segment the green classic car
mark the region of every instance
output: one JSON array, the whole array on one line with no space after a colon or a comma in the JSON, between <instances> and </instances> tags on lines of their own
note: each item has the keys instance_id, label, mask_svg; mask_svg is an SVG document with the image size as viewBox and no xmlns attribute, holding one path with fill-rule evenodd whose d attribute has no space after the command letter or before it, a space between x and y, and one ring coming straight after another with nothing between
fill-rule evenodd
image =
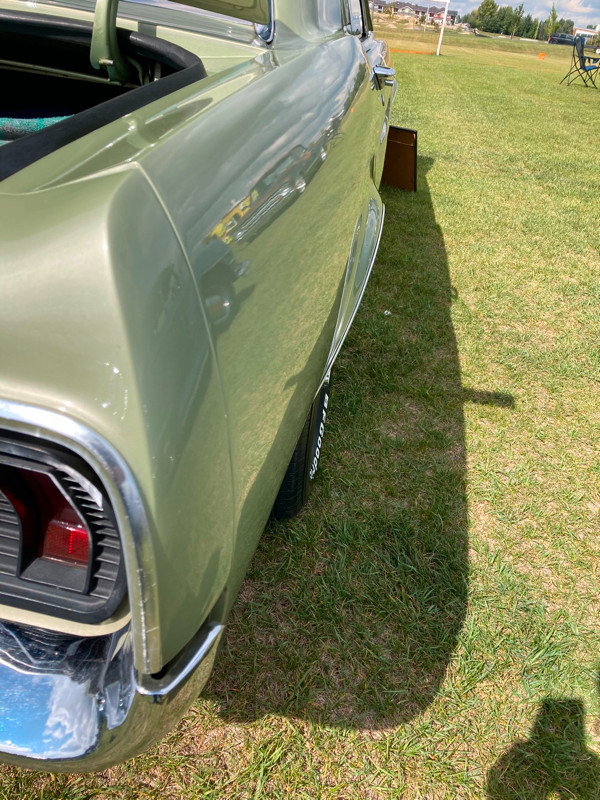
<instances>
[{"instance_id":1,"label":"green classic car","mask_svg":"<svg viewBox=\"0 0 600 800\"><path fill-rule=\"evenodd\" d=\"M367 0L122 0L37 0L0 0L0 66L5 86L0 105L0 758L8 763L61 771L97 770L129 757L155 741L182 715L207 681L229 611L268 516L293 516L305 502L318 462L328 402L328 375L365 290L384 220L379 190L395 81L384 43L373 38Z\"/></svg>"}]
</instances>

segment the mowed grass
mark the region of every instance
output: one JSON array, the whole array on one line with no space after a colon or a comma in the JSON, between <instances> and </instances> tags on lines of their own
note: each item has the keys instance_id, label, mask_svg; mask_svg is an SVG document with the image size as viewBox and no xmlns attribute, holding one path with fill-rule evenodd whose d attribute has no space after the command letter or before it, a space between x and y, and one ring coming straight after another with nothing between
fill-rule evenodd
<instances>
[{"instance_id":1,"label":"mowed grass","mask_svg":"<svg viewBox=\"0 0 600 800\"><path fill-rule=\"evenodd\" d=\"M600 94L579 84L558 86L570 61L570 49L448 33L441 57L393 52L399 85L392 121L419 131L419 190L415 195L385 188L386 224L377 264L356 322L338 362L324 457L313 501L297 521L268 527L236 604L220 664L206 691L180 725L154 750L112 770L93 776L47 776L4 767L0 775L0 798L337 798L600 798L599 662L600 466L600 269L598 125ZM434 35L385 30L392 50L427 48Z\"/></svg>"}]
</instances>

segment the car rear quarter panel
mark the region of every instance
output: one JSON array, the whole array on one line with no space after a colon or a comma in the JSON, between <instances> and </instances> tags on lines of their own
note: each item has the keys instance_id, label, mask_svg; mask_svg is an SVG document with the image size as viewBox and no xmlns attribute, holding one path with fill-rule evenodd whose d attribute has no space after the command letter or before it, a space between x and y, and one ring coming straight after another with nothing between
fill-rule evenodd
<instances>
[{"instance_id":1,"label":"car rear quarter panel","mask_svg":"<svg viewBox=\"0 0 600 800\"><path fill-rule=\"evenodd\" d=\"M2 233L0 338L2 342L0 396L6 401L25 403L72 418L102 437L121 455L133 475L149 521L149 530L132 530L125 551L138 669L154 673L187 642L189 629L196 630L222 590L231 564L232 499L230 462L221 391L204 317L183 253L159 202L138 169L130 169L26 195L0 195L0 225ZM44 437L48 432L34 428L29 432ZM10 427L10 421L0 422L0 427Z\"/></svg>"},{"instance_id":2,"label":"car rear quarter panel","mask_svg":"<svg viewBox=\"0 0 600 800\"><path fill-rule=\"evenodd\" d=\"M138 668L155 672L190 640L225 587L231 603L262 530L327 361L360 292L353 282L372 254L382 205L375 185L377 144L381 126L372 113L380 101L370 81L370 67L358 38L341 34L319 43L299 41L290 31L286 46L256 57L66 147L5 182L20 198L7 197L3 222L14 234L3 263L14 265L4 299L13 311L5 317L8 349L3 362L3 396L38 403L88 424L117 448L134 473L151 523L146 547L153 567L145 576L132 554L128 565ZM38 260L32 303L24 276ZM27 302L24 333L15 309Z\"/></svg>"},{"instance_id":3,"label":"car rear quarter panel","mask_svg":"<svg viewBox=\"0 0 600 800\"><path fill-rule=\"evenodd\" d=\"M233 597L264 525L332 348L353 238L359 221L365 222L374 203L381 216L381 203L374 181L373 100L368 65L358 38L342 35L319 45L275 52L272 67L250 86L204 114L202 124L177 133L170 145L144 155L143 166L164 202L182 242L201 296L206 305L206 252L211 240L218 238L241 269L235 281L231 316L226 328L211 326L224 392L232 450L236 541L230 585ZM364 244L365 224L359 229L359 253Z\"/></svg>"}]
</instances>

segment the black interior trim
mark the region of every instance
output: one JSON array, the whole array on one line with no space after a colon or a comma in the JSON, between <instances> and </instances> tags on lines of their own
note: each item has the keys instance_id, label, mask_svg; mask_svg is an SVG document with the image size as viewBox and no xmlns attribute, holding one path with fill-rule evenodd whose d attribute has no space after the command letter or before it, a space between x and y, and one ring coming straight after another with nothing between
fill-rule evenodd
<instances>
[{"instance_id":1,"label":"black interior trim","mask_svg":"<svg viewBox=\"0 0 600 800\"><path fill-rule=\"evenodd\" d=\"M90 46L93 27L91 22L68 19L36 13L29 13L0 10L0 34L5 33L55 39L68 43L81 43ZM127 54L143 54L180 70L196 65L200 60L197 56L184 48L160 38L138 33L124 29L117 29L119 40ZM25 63L30 63L27 59Z\"/></svg>"},{"instance_id":2,"label":"black interior trim","mask_svg":"<svg viewBox=\"0 0 600 800\"><path fill-rule=\"evenodd\" d=\"M118 29L117 33L122 50L125 54L157 61L176 71L148 84L132 88L117 96L75 114L51 126L0 147L0 180L7 178L39 159L89 133L179 89L205 78L207 74L201 60L194 54L170 42L133 31ZM66 20L39 14L29 14L17 12L0 12L0 35L23 35L67 45L63 52L68 65L68 46L78 49L82 46L89 48L92 34L92 23Z\"/></svg>"}]
</instances>

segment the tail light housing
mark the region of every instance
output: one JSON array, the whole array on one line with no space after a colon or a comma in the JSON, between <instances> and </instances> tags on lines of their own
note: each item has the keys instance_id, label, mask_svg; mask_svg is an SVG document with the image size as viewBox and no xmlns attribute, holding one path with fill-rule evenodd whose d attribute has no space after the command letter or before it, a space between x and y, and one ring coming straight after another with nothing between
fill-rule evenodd
<instances>
[{"instance_id":1,"label":"tail light housing","mask_svg":"<svg viewBox=\"0 0 600 800\"><path fill-rule=\"evenodd\" d=\"M125 594L125 574L121 546L113 510L101 483L86 462L68 451L55 446L44 446L23 438L5 438L0 435L0 602L73 620L95 623L110 617L122 602Z\"/></svg>"}]
</instances>

